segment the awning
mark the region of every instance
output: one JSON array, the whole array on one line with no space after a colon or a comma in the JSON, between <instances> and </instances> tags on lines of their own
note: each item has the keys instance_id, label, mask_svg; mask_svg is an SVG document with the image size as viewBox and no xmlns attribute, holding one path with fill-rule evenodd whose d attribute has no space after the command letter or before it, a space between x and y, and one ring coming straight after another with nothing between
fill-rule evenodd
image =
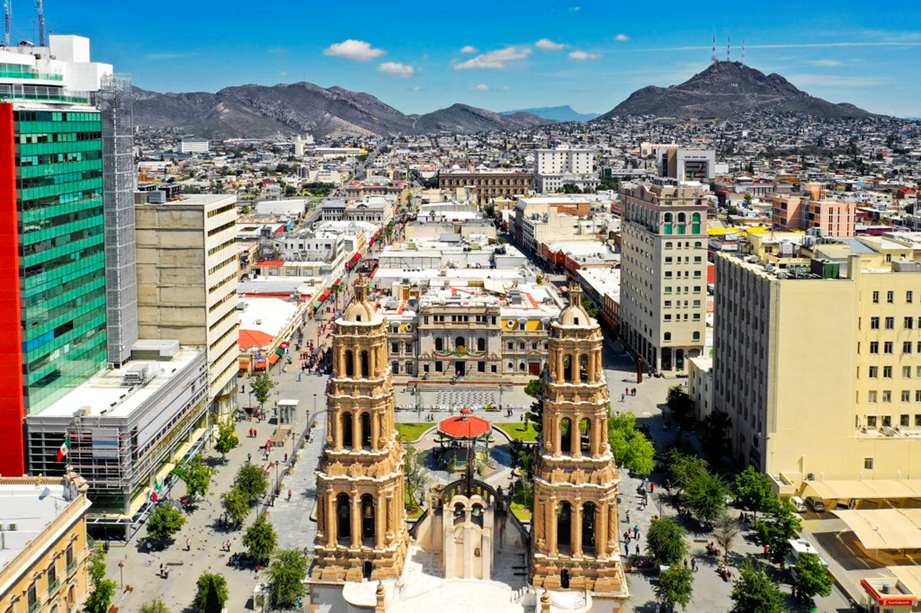
<instances>
[{"instance_id":1,"label":"awning","mask_svg":"<svg viewBox=\"0 0 921 613\"><path fill-rule=\"evenodd\" d=\"M279 360L281 356L277 353L273 354L269 357L269 365L273 365Z\"/></svg>"},{"instance_id":2,"label":"awning","mask_svg":"<svg viewBox=\"0 0 921 613\"><path fill-rule=\"evenodd\" d=\"M867 500L921 498L921 480L838 480L806 481L804 485L803 497L813 494L825 500L845 500L854 499Z\"/></svg>"},{"instance_id":3,"label":"awning","mask_svg":"<svg viewBox=\"0 0 921 613\"><path fill-rule=\"evenodd\" d=\"M243 363L239 363L239 369L242 370L249 370L249 364Z\"/></svg>"},{"instance_id":4,"label":"awning","mask_svg":"<svg viewBox=\"0 0 921 613\"><path fill-rule=\"evenodd\" d=\"M898 549L921 549L921 509L869 509L867 510L849 510L833 511L856 535L865 549L885 550Z\"/></svg>"},{"instance_id":5,"label":"awning","mask_svg":"<svg viewBox=\"0 0 921 613\"><path fill-rule=\"evenodd\" d=\"M263 360L262 361L258 361L254 363L254 370L263 370L267 368L267 362Z\"/></svg>"},{"instance_id":6,"label":"awning","mask_svg":"<svg viewBox=\"0 0 921 613\"><path fill-rule=\"evenodd\" d=\"M279 347L276 351L275 354L275 355L279 356L283 356L285 353L286 352L284 348Z\"/></svg>"},{"instance_id":7,"label":"awning","mask_svg":"<svg viewBox=\"0 0 921 613\"><path fill-rule=\"evenodd\" d=\"M333 286L339 286L341 283L341 278L337 278L335 282L334 281Z\"/></svg>"},{"instance_id":8,"label":"awning","mask_svg":"<svg viewBox=\"0 0 921 613\"><path fill-rule=\"evenodd\" d=\"M361 254L356 252L352 257L350 261L354 264L358 262L361 258Z\"/></svg>"}]
</instances>

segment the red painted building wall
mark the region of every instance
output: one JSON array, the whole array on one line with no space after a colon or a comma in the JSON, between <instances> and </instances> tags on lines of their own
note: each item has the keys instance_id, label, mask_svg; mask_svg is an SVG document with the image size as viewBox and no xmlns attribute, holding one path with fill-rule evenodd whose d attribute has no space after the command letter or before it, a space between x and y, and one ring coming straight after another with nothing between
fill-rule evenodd
<instances>
[{"instance_id":1,"label":"red painted building wall","mask_svg":"<svg viewBox=\"0 0 921 613\"><path fill-rule=\"evenodd\" d=\"M11 104L0 103L0 332L0 355L4 356L6 363L0 370L0 453L0 476L21 476L25 469L24 426L25 414L23 392L22 357L22 344L18 247L18 218L16 198L15 136L13 108Z\"/></svg>"}]
</instances>

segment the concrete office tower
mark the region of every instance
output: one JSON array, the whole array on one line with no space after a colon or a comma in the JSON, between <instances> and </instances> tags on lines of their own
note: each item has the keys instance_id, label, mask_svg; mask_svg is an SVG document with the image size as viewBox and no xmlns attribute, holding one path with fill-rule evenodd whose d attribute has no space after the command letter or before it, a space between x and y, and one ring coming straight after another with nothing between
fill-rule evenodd
<instances>
[{"instance_id":1,"label":"concrete office tower","mask_svg":"<svg viewBox=\"0 0 921 613\"><path fill-rule=\"evenodd\" d=\"M714 178L716 163L714 150L678 147L674 145L655 146L655 153L658 175L682 181L704 181Z\"/></svg>"},{"instance_id":2,"label":"concrete office tower","mask_svg":"<svg viewBox=\"0 0 921 613\"><path fill-rule=\"evenodd\" d=\"M328 421L326 446L317 475L317 517L318 527L315 563L312 572L313 579L323 581L356 581L397 577L401 574L409 538L404 519L403 449L395 429L395 409L392 377L388 362L386 321L367 301L365 285L358 283L354 301L337 321L333 339L334 371L327 391Z\"/></svg>"},{"instance_id":3,"label":"concrete office tower","mask_svg":"<svg viewBox=\"0 0 921 613\"><path fill-rule=\"evenodd\" d=\"M205 347L210 374L210 397L212 411L227 414L234 405L239 352L238 343L239 318L237 313L238 259L236 240L236 197L221 195L184 195L164 203L143 203L136 206L139 334L143 339L178 339L182 345Z\"/></svg>"},{"instance_id":4,"label":"concrete office tower","mask_svg":"<svg viewBox=\"0 0 921 613\"><path fill-rule=\"evenodd\" d=\"M536 190L540 193L550 193L562 191L564 185L568 184L583 188L593 189L599 184L600 180L594 170L595 150L562 147L555 149L540 149L535 151L535 182Z\"/></svg>"},{"instance_id":5,"label":"concrete office tower","mask_svg":"<svg viewBox=\"0 0 921 613\"><path fill-rule=\"evenodd\" d=\"M0 401L0 471L5 476L22 475L25 469L23 426L26 415L39 413L104 367L107 361L105 224L102 117L92 98L101 89L103 77L112 73L111 65L90 62L90 41L83 37L51 35L49 47L18 46L0 48L0 200L0 279L0 323L7 332L1 345L8 364L0 375L0 384L7 392Z\"/></svg>"},{"instance_id":6,"label":"concrete office tower","mask_svg":"<svg viewBox=\"0 0 921 613\"><path fill-rule=\"evenodd\" d=\"M551 326L549 345L549 377L545 380L540 448L534 479L534 510L532 526L531 582L536 587L554 590L564 589L589 590L616 598L626 598L627 594L620 557L617 506L618 475L607 437L609 398L602 363L603 338L599 325L583 308L581 289L570 289L569 306Z\"/></svg>"},{"instance_id":7,"label":"concrete office tower","mask_svg":"<svg viewBox=\"0 0 921 613\"><path fill-rule=\"evenodd\" d=\"M912 260L913 245L896 235L889 239L869 237L842 242L822 240L789 253L758 256L718 255L716 262L715 352L713 364L714 409L726 412L731 420L732 455L741 463L752 465L772 477L780 494L799 493L807 481L915 479L921 472L921 316L921 264Z\"/></svg>"},{"instance_id":8,"label":"concrete office tower","mask_svg":"<svg viewBox=\"0 0 921 613\"><path fill-rule=\"evenodd\" d=\"M105 244L108 362L118 369L130 356L132 347L138 339L137 306L137 286L134 189L136 184L133 145L132 89L130 77L108 75L104 78L99 100L102 116L105 238Z\"/></svg>"},{"instance_id":9,"label":"concrete office tower","mask_svg":"<svg viewBox=\"0 0 921 613\"><path fill-rule=\"evenodd\" d=\"M621 191L624 209L622 241L621 307L622 335L634 352L656 371L677 373L686 372L686 360L701 354L705 345L707 286L707 194L699 183L681 183L666 178L656 182L625 185Z\"/></svg>"}]
</instances>

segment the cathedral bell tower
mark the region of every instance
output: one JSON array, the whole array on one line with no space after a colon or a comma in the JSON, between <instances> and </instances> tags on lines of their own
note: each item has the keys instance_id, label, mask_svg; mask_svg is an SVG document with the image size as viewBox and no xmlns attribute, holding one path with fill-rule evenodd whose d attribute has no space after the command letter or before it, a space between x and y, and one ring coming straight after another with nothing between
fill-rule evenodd
<instances>
[{"instance_id":1,"label":"cathedral bell tower","mask_svg":"<svg viewBox=\"0 0 921 613\"><path fill-rule=\"evenodd\" d=\"M403 447L398 440L395 428L395 409L392 379L388 359L386 322L368 301L366 288L361 281L355 287L355 299L336 324L333 340L333 374L327 386L327 438L317 477L317 514L318 528L315 563L310 575L316 580L356 581L397 577L402 571L408 540L404 519Z\"/></svg>"},{"instance_id":2,"label":"cathedral bell tower","mask_svg":"<svg viewBox=\"0 0 921 613\"><path fill-rule=\"evenodd\" d=\"M602 353L603 339L599 324L583 309L581 289L570 289L569 305L551 326L549 344L549 376L544 382L542 432L534 479L534 509L532 527L531 581L534 586L552 590L583 589L618 597L626 593L618 543L617 495L618 475L607 438L609 403L608 389L603 374Z\"/></svg>"}]
</instances>

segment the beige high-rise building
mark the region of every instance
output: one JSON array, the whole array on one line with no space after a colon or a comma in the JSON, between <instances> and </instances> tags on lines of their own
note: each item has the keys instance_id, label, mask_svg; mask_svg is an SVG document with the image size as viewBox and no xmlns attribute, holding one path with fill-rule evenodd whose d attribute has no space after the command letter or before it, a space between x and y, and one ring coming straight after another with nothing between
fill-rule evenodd
<instances>
[{"instance_id":1,"label":"beige high-rise building","mask_svg":"<svg viewBox=\"0 0 921 613\"><path fill-rule=\"evenodd\" d=\"M603 337L599 325L583 308L581 289L570 289L569 306L551 326L549 345L550 373L545 382L540 450L534 477L534 509L532 527L531 581L534 586L552 590L565 589L589 590L616 598L627 597L618 543L617 495L618 475L607 437L609 401L607 384L603 375L602 354Z\"/></svg>"},{"instance_id":2,"label":"beige high-rise building","mask_svg":"<svg viewBox=\"0 0 921 613\"><path fill-rule=\"evenodd\" d=\"M622 335L628 345L657 372L686 372L688 359L702 355L706 335L707 271L707 193L699 183L680 183L670 179L659 179L655 182L623 186L622 193L624 212L622 232L621 307Z\"/></svg>"},{"instance_id":3,"label":"beige high-rise building","mask_svg":"<svg viewBox=\"0 0 921 613\"><path fill-rule=\"evenodd\" d=\"M355 300L337 321L333 339L333 375L329 382L327 397L328 424L326 445L317 476L317 519L318 527L315 563L311 572L312 578L321 581L360 581L364 579L395 578L401 574L409 538L404 518L403 448L396 433L394 395L388 357L386 321L367 301L365 287L361 282L355 286Z\"/></svg>"},{"instance_id":4,"label":"beige high-rise building","mask_svg":"<svg viewBox=\"0 0 921 613\"><path fill-rule=\"evenodd\" d=\"M714 409L726 412L732 420L732 452L736 459L771 475L780 493L797 493L804 481L893 479L921 479L921 263L911 261L911 246L871 237L846 242L808 241L794 252L761 257L719 254L716 264L715 349L713 364Z\"/></svg>"},{"instance_id":5,"label":"beige high-rise building","mask_svg":"<svg viewBox=\"0 0 921 613\"><path fill-rule=\"evenodd\" d=\"M234 404L239 351L238 344L239 318L237 312L238 262L236 239L236 197L224 195L182 195L179 199L158 203L141 203L136 208L139 334L142 339L177 339L183 345L205 347L210 374L210 398L213 410L226 415Z\"/></svg>"}]
</instances>

